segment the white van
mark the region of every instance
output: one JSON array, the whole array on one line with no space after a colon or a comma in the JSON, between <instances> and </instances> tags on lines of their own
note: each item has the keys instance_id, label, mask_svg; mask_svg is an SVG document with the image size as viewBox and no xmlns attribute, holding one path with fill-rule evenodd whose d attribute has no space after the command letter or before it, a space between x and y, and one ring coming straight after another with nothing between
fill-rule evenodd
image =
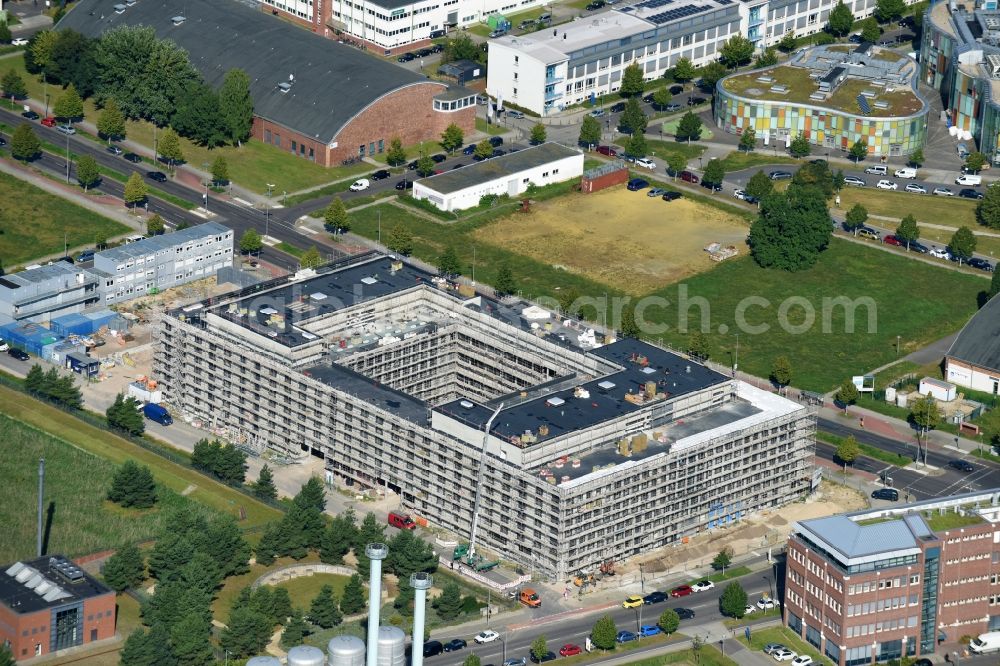
<instances>
[{"instance_id":1,"label":"white van","mask_svg":"<svg viewBox=\"0 0 1000 666\"><path fill-rule=\"evenodd\" d=\"M864 173L866 174L883 175L887 175L888 171L886 165L874 165L865 168Z\"/></svg>"},{"instance_id":2,"label":"white van","mask_svg":"<svg viewBox=\"0 0 1000 666\"><path fill-rule=\"evenodd\" d=\"M988 632L980 635L969 643L969 651L975 654L985 654L995 652L1000 652L1000 632Z\"/></svg>"},{"instance_id":3,"label":"white van","mask_svg":"<svg viewBox=\"0 0 1000 666\"><path fill-rule=\"evenodd\" d=\"M978 186L982 184L982 178L980 175L964 174L955 179L955 183L959 185L974 186Z\"/></svg>"},{"instance_id":4,"label":"white van","mask_svg":"<svg viewBox=\"0 0 1000 666\"><path fill-rule=\"evenodd\" d=\"M915 179L917 176L917 172L915 168L905 167L907 168L896 169L893 175L898 178Z\"/></svg>"}]
</instances>

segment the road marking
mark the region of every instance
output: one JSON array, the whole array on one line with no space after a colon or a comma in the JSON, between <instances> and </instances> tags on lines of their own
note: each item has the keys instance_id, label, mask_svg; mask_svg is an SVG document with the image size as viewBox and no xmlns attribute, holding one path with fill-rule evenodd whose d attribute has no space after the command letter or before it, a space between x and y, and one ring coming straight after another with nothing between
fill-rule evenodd
<instances>
[{"instance_id":1,"label":"road marking","mask_svg":"<svg viewBox=\"0 0 1000 666\"><path fill-rule=\"evenodd\" d=\"M262 236L261 240L263 244L270 246L275 246L281 242L280 240L273 237L267 236Z\"/></svg>"},{"instance_id":2,"label":"road marking","mask_svg":"<svg viewBox=\"0 0 1000 666\"><path fill-rule=\"evenodd\" d=\"M252 208L254 207L252 203L243 199L237 197L233 197L233 201L237 203L246 207Z\"/></svg>"}]
</instances>

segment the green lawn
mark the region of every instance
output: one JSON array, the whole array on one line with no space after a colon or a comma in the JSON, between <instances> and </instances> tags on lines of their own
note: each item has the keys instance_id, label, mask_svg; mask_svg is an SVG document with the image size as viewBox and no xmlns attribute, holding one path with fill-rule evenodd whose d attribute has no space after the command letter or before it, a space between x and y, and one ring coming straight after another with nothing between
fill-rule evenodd
<instances>
[{"instance_id":1,"label":"green lawn","mask_svg":"<svg viewBox=\"0 0 1000 666\"><path fill-rule=\"evenodd\" d=\"M919 223L931 223L955 228L967 226L974 231L984 230L975 219L976 201L957 197L947 197L880 190L869 187L864 188L846 187L840 192L841 202L841 211L845 212L858 203L865 207L869 215L879 215L898 220L911 213ZM952 231L937 232L922 226L921 231L922 237L928 237L935 233L945 234L945 242L950 238ZM874 223L893 226L890 222L873 220ZM982 243L987 240L981 237L978 242Z\"/></svg>"},{"instance_id":2,"label":"green lawn","mask_svg":"<svg viewBox=\"0 0 1000 666\"><path fill-rule=\"evenodd\" d=\"M756 611L739 619L733 618L727 618L723 620L724 625L728 627L741 627L752 624L758 620L766 618L777 618L781 617L781 611L777 608L773 608L762 611Z\"/></svg>"},{"instance_id":3,"label":"green lawn","mask_svg":"<svg viewBox=\"0 0 1000 666\"><path fill-rule=\"evenodd\" d=\"M144 511L124 509L105 500L116 465L107 460L89 453L47 433L0 414L0 502L0 522L4 527L4 538L0 540L0 561L7 562L36 556L36 514L33 508L36 500L38 459L46 459L46 488L44 502L50 520L46 552L77 556L119 547L122 543L137 543L153 538L162 528L165 516L173 509L183 507L208 514L212 512L164 486L159 488L159 500L154 508Z\"/></svg>"},{"instance_id":4,"label":"green lawn","mask_svg":"<svg viewBox=\"0 0 1000 666\"><path fill-rule=\"evenodd\" d=\"M490 135L500 135L509 133L509 129L494 122L489 123L484 119L477 117L475 120L475 127L477 131L489 134Z\"/></svg>"},{"instance_id":5,"label":"green lawn","mask_svg":"<svg viewBox=\"0 0 1000 666\"><path fill-rule=\"evenodd\" d=\"M0 173L0 232L0 260L3 266L8 269L40 257L63 252L64 244L71 250L86 246L92 246L97 236L109 238L130 232L129 228L7 174Z\"/></svg>"},{"instance_id":6,"label":"green lawn","mask_svg":"<svg viewBox=\"0 0 1000 666\"><path fill-rule=\"evenodd\" d=\"M349 580L348 576L318 573L311 576L304 576L276 585L288 590L293 608L308 609L312 600L323 585L331 585L338 600L342 596L343 590Z\"/></svg>"},{"instance_id":7,"label":"green lawn","mask_svg":"<svg viewBox=\"0 0 1000 666\"><path fill-rule=\"evenodd\" d=\"M429 140L416 144L404 147L407 161L417 160L423 154L431 155L445 152L437 140ZM382 164L387 164L387 153L382 153L371 156L371 158ZM367 168L371 169L370 164Z\"/></svg>"},{"instance_id":8,"label":"green lawn","mask_svg":"<svg viewBox=\"0 0 1000 666\"><path fill-rule=\"evenodd\" d=\"M720 666L738 666L734 660L724 655L713 645L704 645L696 656L690 649L670 653L663 655L630 662L629 666Z\"/></svg>"},{"instance_id":9,"label":"green lawn","mask_svg":"<svg viewBox=\"0 0 1000 666\"><path fill-rule=\"evenodd\" d=\"M752 630L751 634L750 647L756 650L762 650L763 646L769 643L780 643L799 654L806 654L812 657L815 663L828 666L833 663L826 657L820 655L819 651L801 639L791 630L786 627L771 627L766 629ZM738 638L742 643L747 644L745 637L741 634Z\"/></svg>"},{"instance_id":10,"label":"green lawn","mask_svg":"<svg viewBox=\"0 0 1000 666\"><path fill-rule=\"evenodd\" d=\"M708 272L693 277L684 282L687 303L700 296L708 303L706 309L693 305L685 309L677 284L655 293L672 304L668 310L653 308L649 320L670 327L661 337L667 342L684 349L688 335L678 331L678 326L700 327L703 310L709 325L707 332L712 360L729 365L736 350L736 332L741 332L739 339L739 368L757 376L768 377L774 357L787 355L793 368L793 385L810 390L827 391L841 382L845 377L878 367L894 359L897 334L914 346L926 345L960 328L976 309L977 294L987 287L983 279L932 266L834 238L814 268L793 274L759 268L745 252ZM815 314L815 323L802 335L781 328L777 314L784 300L795 297L807 301ZM866 308L858 308L854 333L845 333L844 308L827 306L827 332L823 332L823 299L871 297L877 321L870 332ZM747 326L767 325L767 332L751 333L735 325L735 314L742 301ZM796 306L787 311L787 323L794 325L803 323L804 307ZM767 298L767 306L748 306L744 299L751 296Z\"/></svg>"},{"instance_id":11,"label":"green lawn","mask_svg":"<svg viewBox=\"0 0 1000 666\"><path fill-rule=\"evenodd\" d=\"M793 164L799 161L786 155L776 155L763 152L752 152L734 151L727 155L722 161L723 167L727 173L764 165L779 164Z\"/></svg>"},{"instance_id":12,"label":"green lawn","mask_svg":"<svg viewBox=\"0 0 1000 666\"><path fill-rule=\"evenodd\" d=\"M670 140L660 140L651 138L647 134L647 144L649 151L649 156L659 157L665 160L668 155L678 153L683 155L687 158L689 162L695 160L704 153L707 147L697 143L678 142Z\"/></svg>"},{"instance_id":13,"label":"green lawn","mask_svg":"<svg viewBox=\"0 0 1000 666\"><path fill-rule=\"evenodd\" d=\"M663 133L672 135L676 133L680 120L681 116L679 116L673 120L663 123ZM703 124L700 136L701 140L710 140L715 136L711 128Z\"/></svg>"},{"instance_id":14,"label":"green lawn","mask_svg":"<svg viewBox=\"0 0 1000 666\"><path fill-rule=\"evenodd\" d=\"M727 580L744 576L750 574L751 572L747 566L728 567L725 572L721 572L714 573L708 576L708 579L716 583L720 583ZM698 580L703 580L701 579L696 579L692 584Z\"/></svg>"},{"instance_id":15,"label":"green lawn","mask_svg":"<svg viewBox=\"0 0 1000 666\"><path fill-rule=\"evenodd\" d=\"M892 453L864 443L859 443L859 448L862 455L901 467L905 467L913 462L912 458L897 454ZM836 446L842 442L845 438L822 431L818 431L816 437L821 440Z\"/></svg>"},{"instance_id":16,"label":"green lawn","mask_svg":"<svg viewBox=\"0 0 1000 666\"><path fill-rule=\"evenodd\" d=\"M963 527L982 523L983 519L979 516L971 513L964 515L950 511L942 514L933 511L929 517L925 515L925 519L931 529L937 531L955 529Z\"/></svg>"}]
</instances>

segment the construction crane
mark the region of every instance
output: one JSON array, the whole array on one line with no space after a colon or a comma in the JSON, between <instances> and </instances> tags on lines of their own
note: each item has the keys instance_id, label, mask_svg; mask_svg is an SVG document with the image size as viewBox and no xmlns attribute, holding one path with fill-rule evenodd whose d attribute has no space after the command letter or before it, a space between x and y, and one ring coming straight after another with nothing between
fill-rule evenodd
<instances>
[{"instance_id":1,"label":"construction crane","mask_svg":"<svg viewBox=\"0 0 1000 666\"><path fill-rule=\"evenodd\" d=\"M485 462L487 445L490 431L492 424L505 404L501 403L492 414L485 426L478 469L475 498L474 502L472 523L468 553L468 559L470 563L474 561L475 553L476 536L478 527L481 498L481 491L483 484L483 474Z\"/></svg>"}]
</instances>

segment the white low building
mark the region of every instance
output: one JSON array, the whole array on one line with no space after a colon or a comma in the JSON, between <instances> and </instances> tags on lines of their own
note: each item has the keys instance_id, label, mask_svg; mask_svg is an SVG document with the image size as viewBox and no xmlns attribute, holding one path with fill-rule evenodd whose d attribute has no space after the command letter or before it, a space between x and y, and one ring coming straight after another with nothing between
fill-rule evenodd
<instances>
[{"instance_id":1,"label":"white low building","mask_svg":"<svg viewBox=\"0 0 1000 666\"><path fill-rule=\"evenodd\" d=\"M949 382L971 389L995 395L1000 395L1000 295L993 298L972 316L952 344L945 357L945 379Z\"/></svg>"},{"instance_id":2,"label":"white low building","mask_svg":"<svg viewBox=\"0 0 1000 666\"><path fill-rule=\"evenodd\" d=\"M484 195L508 195L513 198L525 193L531 185L542 186L582 177L584 156L579 150L550 142L416 181L413 188L413 198L426 199L441 210L452 211L465 209L477 206Z\"/></svg>"}]
</instances>

